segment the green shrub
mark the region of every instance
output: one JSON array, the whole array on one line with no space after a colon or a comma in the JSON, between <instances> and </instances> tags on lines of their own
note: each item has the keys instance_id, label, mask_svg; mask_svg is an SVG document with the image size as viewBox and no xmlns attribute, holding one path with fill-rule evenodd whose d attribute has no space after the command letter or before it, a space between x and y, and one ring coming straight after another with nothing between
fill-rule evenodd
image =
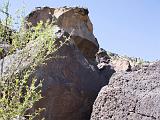
<instances>
[{"instance_id":1,"label":"green shrub","mask_svg":"<svg viewBox=\"0 0 160 120\"><path fill-rule=\"evenodd\" d=\"M38 42L39 50L35 55L32 62L28 68L26 69L15 68L14 63L11 68L12 73L6 76L3 75L3 67L4 57L2 60L0 83L0 120L10 120L19 119L27 116L29 120L31 120L43 110L44 109L39 109L34 111L33 113L27 114L26 114L28 110L32 108L35 102L40 100L42 98L41 93L42 82L41 82L37 85L35 85L36 81L36 78L32 78L31 83L28 82L30 76L34 71L35 67L43 63L44 62L44 58L50 53L55 51L54 40L55 40L55 36L53 36L53 27L51 24L45 23L45 26L41 25L44 23L40 22L36 27L33 27L27 30L22 27L21 28L19 32L13 32L12 34L8 34L7 31L8 28L11 29L10 27L15 25L11 25L11 18L8 13L8 7L9 2L8 1L4 8L3 12L6 16L3 20L5 24L0 24L3 27L0 27L0 36L2 39L1 43L2 42L7 42L9 45L9 39L5 39L9 37L12 41L10 53L9 51L8 54L12 54L18 50L24 49L28 43L28 42L32 42L36 44L36 42ZM22 58L27 55L30 56L29 49L26 49L21 52L22 56L18 59L24 59ZM21 24L21 26L24 26L24 20ZM17 61L15 61L15 63L21 61L21 60ZM31 31L32 28L32 32Z\"/></svg>"}]
</instances>

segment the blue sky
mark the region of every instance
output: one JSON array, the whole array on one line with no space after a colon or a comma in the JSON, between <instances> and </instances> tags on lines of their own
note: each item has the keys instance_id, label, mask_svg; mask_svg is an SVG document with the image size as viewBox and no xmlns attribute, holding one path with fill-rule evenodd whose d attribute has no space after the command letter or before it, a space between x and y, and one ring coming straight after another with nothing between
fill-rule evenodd
<instances>
[{"instance_id":1,"label":"blue sky","mask_svg":"<svg viewBox=\"0 0 160 120\"><path fill-rule=\"evenodd\" d=\"M160 59L160 0L100 0L63 0L10 0L11 4L10 10L12 14L16 11L16 9L20 8L25 5L26 9L26 14L36 7L41 6L48 6L52 7L65 6L81 6L89 8L89 15L92 22L94 26L94 33L98 40L101 47L107 50L123 55L131 56L136 57L140 57L146 60L153 60ZM1 0L0 5L2 4L2 0Z\"/></svg>"}]
</instances>

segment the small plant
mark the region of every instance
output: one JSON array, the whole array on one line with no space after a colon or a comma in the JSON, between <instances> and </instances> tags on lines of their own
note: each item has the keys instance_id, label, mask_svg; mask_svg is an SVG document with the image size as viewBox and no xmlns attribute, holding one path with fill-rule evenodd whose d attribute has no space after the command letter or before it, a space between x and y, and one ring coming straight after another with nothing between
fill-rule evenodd
<instances>
[{"instance_id":1,"label":"small plant","mask_svg":"<svg viewBox=\"0 0 160 120\"><path fill-rule=\"evenodd\" d=\"M34 103L38 101L42 98L41 94L42 80L41 82L37 84L36 82L36 78L30 78L30 76L34 71L36 67L44 62L44 58L49 54L55 51L55 47L54 43L55 37L53 34L54 27L48 22L44 25L43 22L38 23L36 27L34 27L27 29L27 30L22 27L21 28L19 32L12 32L12 34L8 34L8 28L10 31L12 25L10 24L13 22L10 22L12 17L11 16L10 17L8 11L9 3L8 1L6 5L5 3L5 9L1 10L6 16L3 20L5 24L0 24L0 38L3 40L0 42L4 43L11 44L11 48L8 54L12 54L16 52L16 51L23 50L19 53L21 53L20 58L17 59L12 66L11 66L9 71L13 71L7 75L4 74L3 69L4 58L2 59L1 60L2 64L0 70L1 68L0 85L0 120L7 120L22 119L26 117L30 120L31 120L39 114L43 109L34 110L32 113L27 114L27 111L31 109L33 107ZM38 46L38 50L35 55L32 55L33 58L31 63L29 64L31 65L24 69L20 69L21 62L24 61L30 57L30 50L29 46L27 49L27 43L32 43L32 45L37 44ZM21 26L23 26L24 22L24 17L22 20ZM0 47L0 51L0 52L4 52L1 49L4 49ZM9 41L11 38L11 42Z\"/></svg>"}]
</instances>

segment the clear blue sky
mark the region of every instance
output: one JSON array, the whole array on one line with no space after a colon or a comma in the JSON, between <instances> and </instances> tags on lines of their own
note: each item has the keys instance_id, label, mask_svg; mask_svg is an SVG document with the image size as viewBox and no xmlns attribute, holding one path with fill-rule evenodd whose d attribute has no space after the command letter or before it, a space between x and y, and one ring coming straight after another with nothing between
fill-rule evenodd
<instances>
[{"instance_id":1,"label":"clear blue sky","mask_svg":"<svg viewBox=\"0 0 160 120\"><path fill-rule=\"evenodd\" d=\"M52 7L65 6L80 6L87 7L90 11L89 15L92 22L94 26L94 33L98 40L101 47L105 49L122 55L126 55L136 57L140 57L146 60L153 60L160 59L160 0L25 0L22 3L22 0L11 0L11 7L10 9L12 14L16 9L23 7L22 6L25 2L25 6L28 14L33 8L40 6L48 6ZM2 0L0 2L1 5Z\"/></svg>"}]
</instances>

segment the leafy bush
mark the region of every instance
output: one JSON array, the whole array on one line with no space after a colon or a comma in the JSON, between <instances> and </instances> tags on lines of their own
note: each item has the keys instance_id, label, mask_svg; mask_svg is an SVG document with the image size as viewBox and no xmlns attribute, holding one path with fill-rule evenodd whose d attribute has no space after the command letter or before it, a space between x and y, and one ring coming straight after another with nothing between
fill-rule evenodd
<instances>
[{"instance_id":1,"label":"leafy bush","mask_svg":"<svg viewBox=\"0 0 160 120\"><path fill-rule=\"evenodd\" d=\"M6 16L3 21L0 25L0 35L1 43L4 43L11 44L11 48L7 55L12 54L22 49L25 49L21 51L22 56L18 59L23 59L28 57L30 56L29 49L27 49L23 48L29 43L27 42L33 42L33 44L37 42L38 42L39 50L34 56L34 57L30 65L27 69L21 69L13 64L11 68L10 68L12 72L6 76L3 71L3 67L4 59L5 58L1 59L2 64L1 68L0 85L0 120L8 120L21 119L24 117L26 117L31 120L43 110L44 109L39 109L29 114L26 114L28 110L32 108L35 102L40 100L42 98L41 93L42 82L41 82L37 85L35 85L36 81L36 78L32 78L31 83L28 82L30 78L30 76L34 71L35 67L43 63L44 62L44 58L50 53L55 51L54 40L55 40L55 36L53 36L53 27L51 24L45 23L45 27L41 21L36 27L34 27L27 29L27 30L22 27L21 28L19 32L13 31L15 32L9 33L8 32L13 29L9 27L14 26L10 22L12 18L13 17L9 16L8 9L9 3L8 1L6 5L5 3L5 9L1 10ZM21 26L25 26L24 25L24 18L22 18ZM17 64L21 64L20 61L22 60L19 60L14 62Z\"/></svg>"}]
</instances>

